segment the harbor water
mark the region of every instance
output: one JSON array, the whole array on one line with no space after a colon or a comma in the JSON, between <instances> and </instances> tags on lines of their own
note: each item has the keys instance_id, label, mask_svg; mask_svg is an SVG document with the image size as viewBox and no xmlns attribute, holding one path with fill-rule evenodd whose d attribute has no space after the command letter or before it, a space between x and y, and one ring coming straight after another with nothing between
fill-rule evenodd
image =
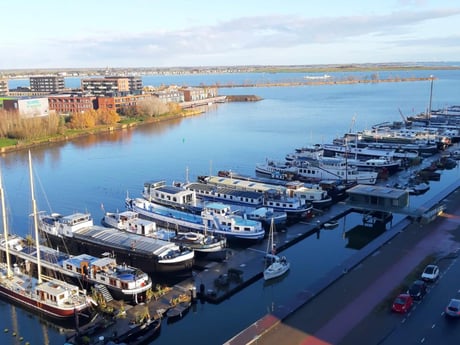
<instances>
[{"instance_id":1,"label":"harbor water","mask_svg":"<svg viewBox=\"0 0 460 345\"><path fill-rule=\"evenodd\" d=\"M360 130L385 121L401 121L401 113L406 116L426 111L430 96L430 81L385 83L282 87L248 88L221 88L218 93L227 95L254 94L264 99L258 102L227 103L209 106L207 112L201 115L141 126L137 128L83 137L69 142L55 143L32 149L38 209L65 214L81 211L89 211L97 221L103 216L103 209L109 211L124 210L125 196L140 196L145 180L181 181L194 180L200 175L216 174L218 170L229 170L244 174L254 175L255 164L270 159L283 160L285 155L302 146L318 143L327 143L349 131ZM283 252L291 261L291 270L283 279L268 283L261 279L218 305L198 302L183 320L170 324L164 323L160 337L155 340L155 344L169 344L183 342L206 344L221 344L271 310L291 299L360 249L351 242L346 233L362 223L362 215L351 213L339 221L339 227L312 235ZM27 155L25 151L3 155L0 160L8 210L9 230L23 236L32 232L31 209ZM0 333L0 340L3 344L27 342L31 344L61 344L65 342L62 326L51 323L4 300L0 300L0 313L4 331ZM459 104L460 71L428 71L379 72L379 76L391 75L427 77L435 75L431 108L436 109ZM191 76L143 76L144 85L176 84L189 86L228 81L236 83L251 80L284 80L302 78L302 74L274 74L195 75ZM441 181L430 183L431 189L422 196L411 196L411 206L415 207L460 176L459 168L442 171ZM68 83L78 85L78 80L70 79ZM394 222L401 216L395 215Z\"/></svg>"}]
</instances>

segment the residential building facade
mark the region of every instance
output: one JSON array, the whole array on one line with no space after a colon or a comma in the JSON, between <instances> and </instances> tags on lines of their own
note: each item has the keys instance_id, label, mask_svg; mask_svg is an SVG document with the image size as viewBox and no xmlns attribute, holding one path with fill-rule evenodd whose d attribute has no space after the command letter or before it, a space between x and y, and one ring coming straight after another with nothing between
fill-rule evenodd
<instances>
[{"instance_id":1,"label":"residential building facade","mask_svg":"<svg viewBox=\"0 0 460 345\"><path fill-rule=\"evenodd\" d=\"M7 96L9 95L8 80L6 79L1 78L0 81L0 96Z\"/></svg>"},{"instance_id":2,"label":"residential building facade","mask_svg":"<svg viewBox=\"0 0 460 345\"><path fill-rule=\"evenodd\" d=\"M48 97L49 109L59 114L68 114L79 113L94 109L96 97L92 96L61 95L54 95Z\"/></svg>"},{"instance_id":3,"label":"residential building facade","mask_svg":"<svg viewBox=\"0 0 460 345\"><path fill-rule=\"evenodd\" d=\"M89 78L81 80L81 87L84 93L90 95L101 97L108 97L125 96L129 94L129 79L127 78L105 77L107 78Z\"/></svg>"},{"instance_id":4,"label":"residential building facade","mask_svg":"<svg viewBox=\"0 0 460 345\"><path fill-rule=\"evenodd\" d=\"M64 77L60 76L56 76L50 75L52 76L32 76L29 78L30 82L30 89L32 93L36 92L37 93L41 93L54 94L63 92L65 90Z\"/></svg>"}]
</instances>

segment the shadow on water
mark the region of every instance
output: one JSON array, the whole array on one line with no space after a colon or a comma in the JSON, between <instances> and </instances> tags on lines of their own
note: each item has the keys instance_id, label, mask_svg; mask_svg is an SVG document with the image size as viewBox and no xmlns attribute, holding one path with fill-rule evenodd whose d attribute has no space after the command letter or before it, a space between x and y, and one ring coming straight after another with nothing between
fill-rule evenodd
<instances>
[{"instance_id":1,"label":"shadow on water","mask_svg":"<svg viewBox=\"0 0 460 345\"><path fill-rule=\"evenodd\" d=\"M350 230L345 233L345 236L348 241L346 247L352 249L359 250L363 248L383 233L387 229L382 226L374 226L370 227L370 226L359 225L354 227Z\"/></svg>"},{"instance_id":2,"label":"shadow on water","mask_svg":"<svg viewBox=\"0 0 460 345\"><path fill-rule=\"evenodd\" d=\"M347 239L348 241L345 247L350 249L359 250L363 248L382 234L392 225L393 215L382 212L373 212L369 213L357 213L358 217L362 217L362 223L354 226L343 233L344 239Z\"/></svg>"}]
</instances>

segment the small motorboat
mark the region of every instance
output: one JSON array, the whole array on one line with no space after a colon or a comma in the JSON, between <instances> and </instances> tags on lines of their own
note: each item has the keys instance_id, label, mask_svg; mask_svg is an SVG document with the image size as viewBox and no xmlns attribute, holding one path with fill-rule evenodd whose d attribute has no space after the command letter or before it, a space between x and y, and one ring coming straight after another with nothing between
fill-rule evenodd
<instances>
[{"instance_id":1,"label":"small motorboat","mask_svg":"<svg viewBox=\"0 0 460 345\"><path fill-rule=\"evenodd\" d=\"M185 301L179 303L173 307L167 310L166 315L168 319L168 322L172 322L181 318L188 312L191 306L191 301Z\"/></svg>"},{"instance_id":2,"label":"small motorboat","mask_svg":"<svg viewBox=\"0 0 460 345\"><path fill-rule=\"evenodd\" d=\"M339 224L339 222L335 220L330 220L330 221L323 223L323 228L326 229L331 229L336 228Z\"/></svg>"}]
</instances>

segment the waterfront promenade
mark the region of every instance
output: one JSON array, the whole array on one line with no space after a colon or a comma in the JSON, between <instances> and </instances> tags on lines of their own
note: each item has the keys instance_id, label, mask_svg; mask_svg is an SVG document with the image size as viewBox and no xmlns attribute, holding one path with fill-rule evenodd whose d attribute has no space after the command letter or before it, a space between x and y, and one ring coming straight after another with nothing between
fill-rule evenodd
<instances>
[{"instance_id":1,"label":"waterfront promenade","mask_svg":"<svg viewBox=\"0 0 460 345\"><path fill-rule=\"evenodd\" d=\"M392 325L382 325L378 319L372 318L372 312L423 260L432 255L438 257L448 255L460 246L452 237L452 232L458 232L458 221L451 217L439 217L432 222L424 225L415 222L411 223L407 217L335 270L329 272L325 279L303 290L299 287L298 294L294 293L292 302L283 309L267 315L253 324L225 343L228 345L253 344L354 344L378 344L391 330ZM460 210L459 180L450 185L422 206L434 205L442 201L447 207L446 214L457 214Z\"/></svg>"}]
</instances>

